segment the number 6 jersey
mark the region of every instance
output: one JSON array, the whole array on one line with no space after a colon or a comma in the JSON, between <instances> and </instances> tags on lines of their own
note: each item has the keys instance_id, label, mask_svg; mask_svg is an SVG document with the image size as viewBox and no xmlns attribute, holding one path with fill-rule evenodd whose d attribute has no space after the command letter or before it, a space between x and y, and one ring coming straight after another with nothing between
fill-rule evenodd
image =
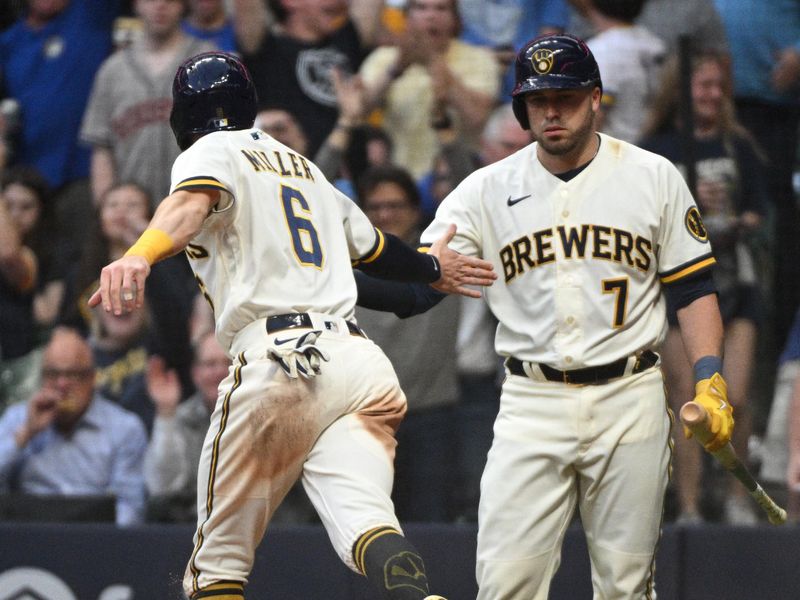
<instances>
[{"instance_id":1,"label":"number 6 jersey","mask_svg":"<svg viewBox=\"0 0 800 600\"><path fill-rule=\"evenodd\" d=\"M255 320L274 314L315 311L351 319L357 294L350 261L367 258L380 252L382 237L355 203L335 189L313 163L258 129L215 132L202 137L178 157L173 166L171 191L217 188L222 193L218 205L207 217L200 232L185 249L202 292L215 310L218 340L227 349L239 329Z\"/></svg>"},{"instance_id":2,"label":"number 6 jersey","mask_svg":"<svg viewBox=\"0 0 800 600\"><path fill-rule=\"evenodd\" d=\"M535 143L500 161L472 173L441 203L435 219L422 236L423 243L433 243L451 222L459 228L450 248L491 261L500 278L485 293L485 298L500 323L496 334L497 353L568 370L604 364L659 345L666 333L665 302L661 288L712 267L714 258L697 208L681 175L669 161L625 142L600 134L600 149L591 163L567 182L550 173L538 162Z\"/></svg>"}]
</instances>

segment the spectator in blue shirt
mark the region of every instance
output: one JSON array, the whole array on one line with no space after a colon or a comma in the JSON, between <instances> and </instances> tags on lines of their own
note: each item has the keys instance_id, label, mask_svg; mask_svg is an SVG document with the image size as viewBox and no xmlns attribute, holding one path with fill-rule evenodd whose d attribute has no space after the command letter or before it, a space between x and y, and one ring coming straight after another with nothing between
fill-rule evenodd
<instances>
[{"instance_id":1,"label":"spectator in blue shirt","mask_svg":"<svg viewBox=\"0 0 800 600\"><path fill-rule=\"evenodd\" d=\"M56 328L45 350L42 371L42 388L26 403L13 404L0 418L0 490L38 495L91 496L112 495L116 496L116 521L119 526L139 524L144 520L145 490L143 471L143 458L147 443L145 428L137 416L106 400L95 391L95 370L90 347L77 332L64 328Z\"/></svg>"},{"instance_id":2,"label":"spectator in blue shirt","mask_svg":"<svg viewBox=\"0 0 800 600\"><path fill-rule=\"evenodd\" d=\"M79 144L78 135L81 122L96 71L112 49L112 32L114 20L119 12L119 0L26 0L27 7L22 17L0 35L0 86L6 96L15 100L19 107L19 127L11 153L15 163L34 167L45 176L54 193L53 199L59 224L59 232L67 242L75 237L71 234L92 220L92 205L88 197L89 149ZM70 260L77 258L77 244L65 248Z\"/></svg>"}]
</instances>

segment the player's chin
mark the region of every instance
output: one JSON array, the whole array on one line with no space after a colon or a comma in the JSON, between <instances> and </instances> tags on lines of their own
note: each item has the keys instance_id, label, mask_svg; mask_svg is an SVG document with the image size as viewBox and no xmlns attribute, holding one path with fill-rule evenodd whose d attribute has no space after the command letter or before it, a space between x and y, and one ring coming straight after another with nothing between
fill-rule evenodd
<instances>
[{"instance_id":1,"label":"player's chin","mask_svg":"<svg viewBox=\"0 0 800 600\"><path fill-rule=\"evenodd\" d=\"M539 139L540 146L549 153L553 155L559 155L566 154L576 147L574 140L564 132L557 135L548 135L545 132Z\"/></svg>"}]
</instances>

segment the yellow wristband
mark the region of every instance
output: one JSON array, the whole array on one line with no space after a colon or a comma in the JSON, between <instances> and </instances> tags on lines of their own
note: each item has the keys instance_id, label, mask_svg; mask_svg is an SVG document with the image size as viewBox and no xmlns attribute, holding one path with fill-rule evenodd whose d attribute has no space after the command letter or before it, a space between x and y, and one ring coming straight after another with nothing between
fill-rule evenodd
<instances>
[{"instance_id":1,"label":"yellow wristband","mask_svg":"<svg viewBox=\"0 0 800 600\"><path fill-rule=\"evenodd\" d=\"M173 252L174 243L170 235L159 229L153 229L147 228L136 242L125 254L125 256L134 255L144 257L151 265L159 260L168 256Z\"/></svg>"}]
</instances>

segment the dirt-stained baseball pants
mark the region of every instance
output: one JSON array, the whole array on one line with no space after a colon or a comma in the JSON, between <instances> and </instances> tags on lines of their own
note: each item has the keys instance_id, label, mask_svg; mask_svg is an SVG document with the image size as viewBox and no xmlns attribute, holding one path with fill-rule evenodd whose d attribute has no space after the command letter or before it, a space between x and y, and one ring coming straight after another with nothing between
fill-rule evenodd
<instances>
[{"instance_id":1,"label":"dirt-stained baseball pants","mask_svg":"<svg viewBox=\"0 0 800 600\"><path fill-rule=\"evenodd\" d=\"M309 329L289 329L267 335L264 319L251 323L238 334L232 347L233 363L228 377L220 384L220 393L201 455L198 482L198 521L194 550L184 575L184 589L189 594L218 580L247 581L255 553L274 510L299 476L341 560L355 570L350 550L360 535L377 526L385 525L400 529L390 497L394 472L395 430L405 413L406 401L390 362L372 341L350 332L344 320L313 313L314 329L323 331L317 343L331 358L322 364L322 373L310 380L292 380L266 355L272 339L300 336Z\"/></svg>"}]
</instances>

